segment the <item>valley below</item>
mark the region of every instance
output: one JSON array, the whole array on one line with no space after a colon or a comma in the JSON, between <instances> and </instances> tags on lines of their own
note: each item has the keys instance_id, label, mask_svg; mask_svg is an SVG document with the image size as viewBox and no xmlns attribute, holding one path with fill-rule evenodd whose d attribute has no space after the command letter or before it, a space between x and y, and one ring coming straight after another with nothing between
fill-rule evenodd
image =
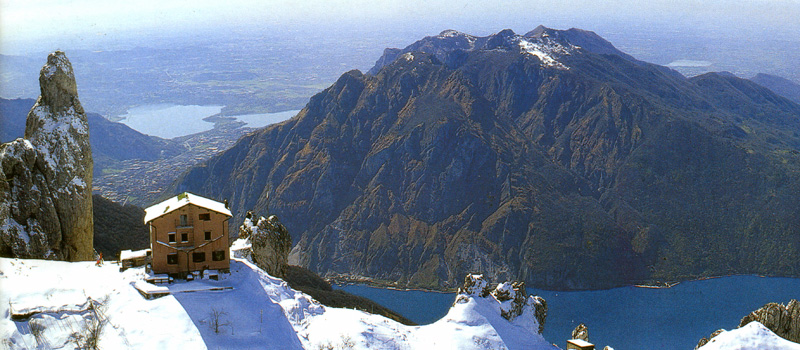
<instances>
[{"instance_id":1,"label":"valley below","mask_svg":"<svg viewBox=\"0 0 800 350\"><path fill-rule=\"evenodd\" d=\"M169 186L185 170L204 161L229 148L242 136L267 125L284 121L294 116L299 110L269 113L241 115L226 117L217 115L221 107L207 106L192 114L188 114L173 106L171 112L160 109L138 112L137 121L132 123L124 119L120 121L141 133L168 139L180 150L173 151L176 155L160 157L154 160L136 159L129 159L108 163L94 179L94 188L96 192L109 199L122 203L129 203L144 207L149 205L164 195ZM185 124L205 124L194 130L178 126ZM177 121L171 116L176 113L184 116L185 120Z\"/></svg>"},{"instance_id":2,"label":"valley below","mask_svg":"<svg viewBox=\"0 0 800 350\"><path fill-rule=\"evenodd\" d=\"M302 29L272 30L266 25L203 37L192 33L75 50L66 63L42 63L36 51L0 55L0 180L1 286L4 345L20 349L76 342L58 327L104 318L111 323L103 345L112 347L283 348L421 348L436 344L446 348L556 349L583 323L596 347L690 349L719 329L737 330L720 334L717 345L740 336L796 349L762 325L736 329L742 317L768 303L800 299L800 97L799 54L787 48L799 40L781 33L762 41L753 33L735 38L665 25L637 27L635 34L607 23L600 31L538 27L518 34L510 29L428 32L429 28L407 28L393 33ZM188 201L190 197L226 212L219 224L231 250L214 251L233 264L195 282L185 274L157 278L168 285L142 288L153 266L119 269L111 262L121 249L174 244L178 219L169 244L155 240L142 209L169 198ZM84 230L48 238L43 232L72 218L43 206L52 194L68 205L76 192L70 186L88 189ZM214 301L247 324L222 332L210 326L208 304L221 294L229 298ZM76 262L53 262L53 251L69 251L72 236L89 239ZM58 162L81 153L87 180L64 173L76 166ZM63 147L65 130L79 131L82 147ZM262 257L272 254L284 269L273 277ZM20 138L30 129L40 128L39 144ZM58 173L66 187L41 189ZM178 338L158 328L178 325ZM178 254L172 252L163 261L175 266ZM95 304L112 311L98 317ZM44 338L35 322L48 324ZM46 85L55 70L61 80ZM345 291L374 301L347 297Z\"/></svg>"}]
</instances>

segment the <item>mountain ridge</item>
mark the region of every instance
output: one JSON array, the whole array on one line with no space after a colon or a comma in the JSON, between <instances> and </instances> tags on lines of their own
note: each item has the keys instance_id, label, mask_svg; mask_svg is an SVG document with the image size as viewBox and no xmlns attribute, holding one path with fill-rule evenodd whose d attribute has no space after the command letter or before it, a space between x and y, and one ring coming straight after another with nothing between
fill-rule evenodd
<instances>
[{"instance_id":1,"label":"mountain ridge","mask_svg":"<svg viewBox=\"0 0 800 350\"><path fill-rule=\"evenodd\" d=\"M454 287L463 272L480 270L501 278L518 278L538 287L557 289L597 289L641 282L685 279L739 272L782 275L800 275L800 266L787 260L800 246L789 218L800 210L790 199L799 186L792 185L800 160L797 154L800 126L800 106L746 80L712 75L688 79L671 69L610 53L605 40L592 43L590 32L549 31L541 27L528 37L506 30L481 39L449 30L421 40L400 51L388 50L367 75L352 70L311 100L295 118L243 137L229 150L188 171L174 184L173 192L190 191L231 199L231 205L279 215L294 236L293 261L324 275L346 274L395 281L401 286ZM565 40L576 32L586 42L581 47ZM766 216L767 210L781 208L778 223ZM745 241L753 250L736 251L736 244ZM754 202L762 203L764 211L750 212ZM606 47L605 53L592 52L584 47ZM757 250L771 251L777 256L758 256ZM469 42L486 49L464 50Z\"/></svg>"}]
</instances>

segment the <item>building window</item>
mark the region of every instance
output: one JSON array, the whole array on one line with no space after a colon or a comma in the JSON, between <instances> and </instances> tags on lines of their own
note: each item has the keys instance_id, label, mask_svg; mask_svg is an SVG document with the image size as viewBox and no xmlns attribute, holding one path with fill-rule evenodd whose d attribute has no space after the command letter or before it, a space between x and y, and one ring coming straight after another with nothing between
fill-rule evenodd
<instances>
[{"instance_id":1,"label":"building window","mask_svg":"<svg viewBox=\"0 0 800 350\"><path fill-rule=\"evenodd\" d=\"M188 242L188 234L186 233L182 233L181 236L181 242L184 243Z\"/></svg>"},{"instance_id":2,"label":"building window","mask_svg":"<svg viewBox=\"0 0 800 350\"><path fill-rule=\"evenodd\" d=\"M192 258L193 262L197 263L198 262L204 262L205 260L205 252L195 252L192 254Z\"/></svg>"},{"instance_id":3,"label":"building window","mask_svg":"<svg viewBox=\"0 0 800 350\"><path fill-rule=\"evenodd\" d=\"M179 226L188 226L188 220L187 215L180 215Z\"/></svg>"},{"instance_id":4,"label":"building window","mask_svg":"<svg viewBox=\"0 0 800 350\"><path fill-rule=\"evenodd\" d=\"M172 265L176 265L178 262L178 255L177 253L173 253L171 254L167 254L167 264Z\"/></svg>"},{"instance_id":5,"label":"building window","mask_svg":"<svg viewBox=\"0 0 800 350\"><path fill-rule=\"evenodd\" d=\"M209 221L210 219L210 213L202 213L204 214L199 214L199 220L205 221Z\"/></svg>"},{"instance_id":6,"label":"building window","mask_svg":"<svg viewBox=\"0 0 800 350\"><path fill-rule=\"evenodd\" d=\"M176 233L173 232L168 234L168 239L169 243L176 243Z\"/></svg>"},{"instance_id":7,"label":"building window","mask_svg":"<svg viewBox=\"0 0 800 350\"><path fill-rule=\"evenodd\" d=\"M219 250L217 251L213 251L212 254L212 260L215 261L221 261L225 259L225 251L223 250Z\"/></svg>"},{"instance_id":8,"label":"building window","mask_svg":"<svg viewBox=\"0 0 800 350\"><path fill-rule=\"evenodd\" d=\"M204 239L207 241L211 240L211 231L205 231L204 234Z\"/></svg>"}]
</instances>

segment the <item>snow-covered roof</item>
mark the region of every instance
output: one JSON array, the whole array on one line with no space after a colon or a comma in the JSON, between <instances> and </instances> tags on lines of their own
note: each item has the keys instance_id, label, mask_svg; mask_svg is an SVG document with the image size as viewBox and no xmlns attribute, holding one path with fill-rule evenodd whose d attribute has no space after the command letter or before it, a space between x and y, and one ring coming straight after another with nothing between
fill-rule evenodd
<instances>
[{"instance_id":1,"label":"snow-covered roof","mask_svg":"<svg viewBox=\"0 0 800 350\"><path fill-rule=\"evenodd\" d=\"M578 346L581 347L589 347L594 345L582 339L570 339L572 340L568 340L568 342Z\"/></svg>"},{"instance_id":2,"label":"snow-covered roof","mask_svg":"<svg viewBox=\"0 0 800 350\"><path fill-rule=\"evenodd\" d=\"M143 258L147 256L147 251L150 249L145 249L141 250L134 251L130 250L122 250L120 253L120 260L123 260L139 258Z\"/></svg>"},{"instance_id":3,"label":"snow-covered roof","mask_svg":"<svg viewBox=\"0 0 800 350\"><path fill-rule=\"evenodd\" d=\"M191 204L219 213L229 216L233 216L225 204L187 192L183 193L154 205L145 209L146 214L144 220L145 224L159 217L169 213L185 206Z\"/></svg>"}]
</instances>

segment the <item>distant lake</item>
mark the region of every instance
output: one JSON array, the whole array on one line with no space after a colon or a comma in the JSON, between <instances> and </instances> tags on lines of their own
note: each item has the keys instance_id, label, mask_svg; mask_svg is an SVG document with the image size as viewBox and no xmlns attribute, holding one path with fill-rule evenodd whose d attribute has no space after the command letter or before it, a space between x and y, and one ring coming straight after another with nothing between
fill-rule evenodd
<instances>
[{"instance_id":1,"label":"distant lake","mask_svg":"<svg viewBox=\"0 0 800 350\"><path fill-rule=\"evenodd\" d=\"M203 119L219 113L224 106L177 105L171 104L158 104L141 106L129 109L125 115L120 116L120 122L142 133L168 139L192 134L209 130L213 128L214 124L210 122L203 121Z\"/></svg>"},{"instance_id":2,"label":"distant lake","mask_svg":"<svg viewBox=\"0 0 800 350\"><path fill-rule=\"evenodd\" d=\"M252 114L231 116L238 120L246 123L245 127L260 128L272 124L281 122L289 119L295 116L300 110L289 110L285 111L272 113Z\"/></svg>"},{"instance_id":3,"label":"distant lake","mask_svg":"<svg viewBox=\"0 0 800 350\"><path fill-rule=\"evenodd\" d=\"M209 106L191 105L158 104L156 105L145 105L129 109L126 114L120 116L120 122L142 133L168 139L197 133L213 129L214 123L205 121L203 119L219 113L224 106L213 105ZM284 121L296 115L299 110L292 110L280 112L230 116L246 123L245 127L258 128Z\"/></svg>"},{"instance_id":4,"label":"distant lake","mask_svg":"<svg viewBox=\"0 0 800 350\"><path fill-rule=\"evenodd\" d=\"M588 326L590 340L601 350L606 344L618 350L637 349L693 349L699 339L721 328L730 330L737 327L742 317L769 302L787 303L792 299L800 299L800 279L784 278L762 278L754 276L734 276L700 281L684 282L669 289L656 289L628 287L597 291L575 292L558 292L529 289L529 293L541 296L546 299L549 308L543 337L563 348L573 329L581 322ZM369 298L420 324L432 323L445 315L455 298L455 294L417 291L403 291L370 287L362 285L335 286L350 293Z\"/></svg>"}]
</instances>

